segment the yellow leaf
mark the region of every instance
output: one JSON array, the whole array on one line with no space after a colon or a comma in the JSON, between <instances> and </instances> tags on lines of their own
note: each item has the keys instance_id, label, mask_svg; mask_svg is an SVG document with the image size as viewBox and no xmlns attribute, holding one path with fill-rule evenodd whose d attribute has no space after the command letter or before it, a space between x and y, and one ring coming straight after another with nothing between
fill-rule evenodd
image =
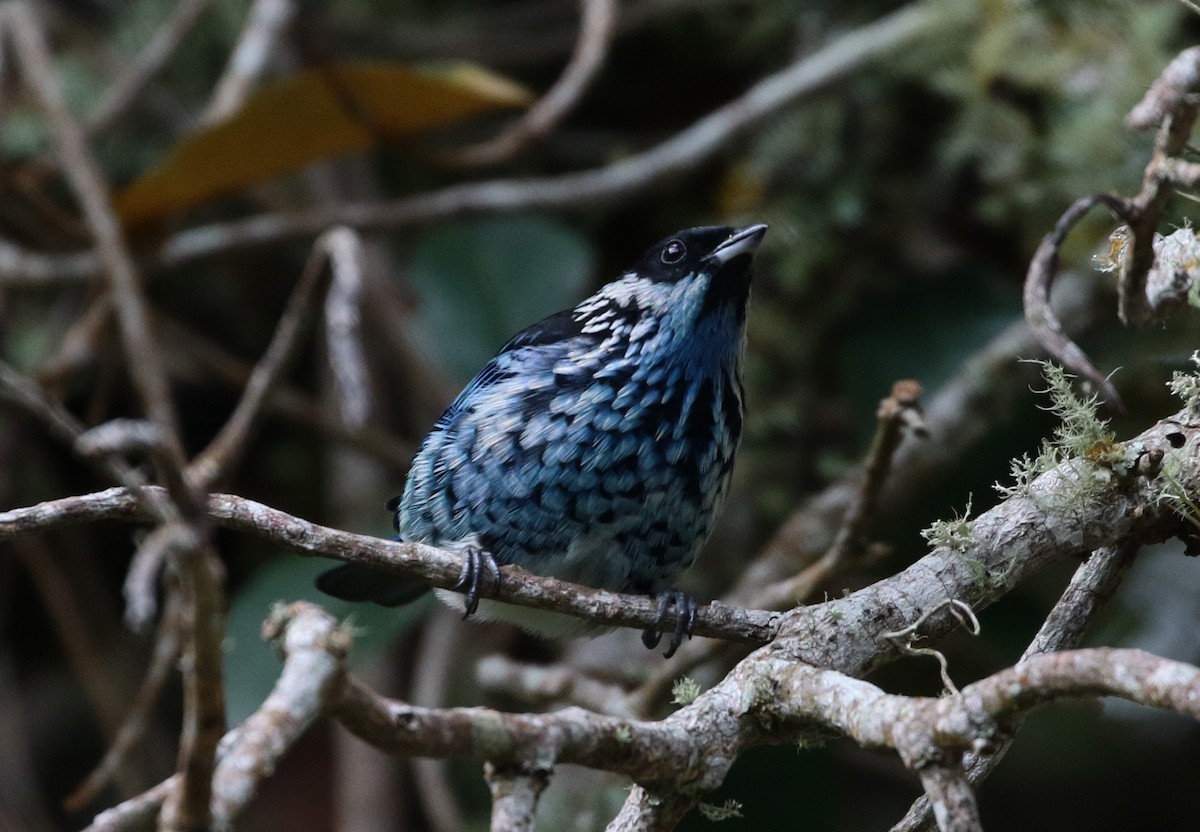
<instances>
[{"instance_id":1,"label":"yellow leaf","mask_svg":"<svg viewBox=\"0 0 1200 832\"><path fill-rule=\"evenodd\" d=\"M492 111L523 106L531 100L527 90L480 67L458 64L427 70L384 62L354 62L307 70L257 90L232 117L183 138L160 164L146 172L115 197L117 216L129 227L190 207L204 200L299 168L314 161L366 148L378 140L405 137Z\"/></svg>"}]
</instances>

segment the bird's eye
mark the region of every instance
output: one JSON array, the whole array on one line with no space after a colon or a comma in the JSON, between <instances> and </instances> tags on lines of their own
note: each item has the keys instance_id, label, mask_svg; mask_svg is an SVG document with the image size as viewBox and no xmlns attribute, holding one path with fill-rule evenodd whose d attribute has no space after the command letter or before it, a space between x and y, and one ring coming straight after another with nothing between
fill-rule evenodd
<instances>
[{"instance_id":1,"label":"bird's eye","mask_svg":"<svg viewBox=\"0 0 1200 832\"><path fill-rule=\"evenodd\" d=\"M672 240L667 243L662 252L661 258L664 263L671 264L679 262L686 253L686 248L683 243L678 240Z\"/></svg>"}]
</instances>

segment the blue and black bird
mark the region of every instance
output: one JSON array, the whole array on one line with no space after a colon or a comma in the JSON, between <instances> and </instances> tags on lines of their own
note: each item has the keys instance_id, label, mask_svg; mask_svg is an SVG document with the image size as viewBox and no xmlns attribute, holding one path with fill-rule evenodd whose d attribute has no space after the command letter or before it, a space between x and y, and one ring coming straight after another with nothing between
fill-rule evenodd
<instances>
[{"instance_id":1,"label":"blue and black bird","mask_svg":"<svg viewBox=\"0 0 1200 832\"><path fill-rule=\"evenodd\" d=\"M677 624L666 656L671 656L693 625L696 601L675 589L675 579L695 561L726 498L744 417L742 370L752 259L767 229L761 224L742 228L702 227L684 230L650 248L633 267L574 308L553 315L514 336L466 387L438 420L416 454L402 495L388 502L400 540L426 543L463 554L466 612L512 621L534 631L562 635L586 631L588 623L557 614L479 600L480 586L499 578L496 565L515 564L530 572L614 591L651 594L657 598L659 624L674 606ZM339 598L394 606L416 599L428 586L382 571L347 563L319 576L318 588ZM658 645L660 633L652 627L642 637L648 648ZM444 601L458 597L439 589Z\"/></svg>"}]
</instances>

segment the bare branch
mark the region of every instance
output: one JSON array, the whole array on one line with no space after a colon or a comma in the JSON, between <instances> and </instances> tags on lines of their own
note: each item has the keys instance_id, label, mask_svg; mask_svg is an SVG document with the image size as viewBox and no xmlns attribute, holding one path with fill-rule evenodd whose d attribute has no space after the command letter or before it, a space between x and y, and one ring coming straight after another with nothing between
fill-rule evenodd
<instances>
[{"instance_id":1,"label":"bare branch","mask_svg":"<svg viewBox=\"0 0 1200 832\"><path fill-rule=\"evenodd\" d=\"M1111 598L1130 566L1138 548L1136 544L1124 543L1116 546L1098 549L1077 569L1071 581L1022 656L1022 662L1035 655L1077 648L1105 601ZM986 754L967 753L964 763L970 783L976 785L984 780L995 768L1007 752L1020 725L1018 720L1010 727L1009 734ZM915 801L904 817L892 828L892 832L913 832L931 829L933 820L928 799L923 797Z\"/></svg>"},{"instance_id":2,"label":"bare branch","mask_svg":"<svg viewBox=\"0 0 1200 832\"><path fill-rule=\"evenodd\" d=\"M189 466L189 475L210 487L229 476L231 466L240 460L249 441L262 416L264 405L298 347L300 335L310 319L315 298L322 278L327 274L330 241L333 231L319 238L298 282L283 312L271 341L246 383L245 388L236 408L216 436Z\"/></svg>"},{"instance_id":3,"label":"bare branch","mask_svg":"<svg viewBox=\"0 0 1200 832\"><path fill-rule=\"evenodd\" d=\"M224 602L220 590L224 580L224 566L209 545L180 550L175 558L181 603L181 619L186 637L181 664L183 670L184 722L180 737L178 770L180 777L177 788L168 796L160 820L162 832L189 832L210 827L217 747L225 728L225 713L223 684Z\"/></svg>"},{"instance_id":4,"label":"bare branch","mask_svg":"<svg viewBox=\"0 0 1200 832\"><path fill-rule=\"evenodd\" d=\"M864 746L894 748L909 767L922 774L946 817L968 818L971 800L965 780L949 761L966 750L988 747L1010 720L1043 703L1066 697L1111 695L1200 719L1200 669L1133 650L1098 649L1041 655L968 686L961 695L940 698L891 696L870 683L797 662L795 647L784 642L756 650L725 679L690 705L655 723L603 716L573 708L546 714L505 713L483 708L429 709L383 698L341 671L347 642L329 615L310 604L297 603L275 614L270 629L281 634L286 668L271 697L253 718L226 738L217 783L230 776L229 789L217 788L214 801L229 800L225 819L234 819L271 765L259 767L261 760L274 761L318 713L325 711L366 742L395 754L484 759L496 769L536 775L557 764L578 764L627 774L639 782L611 829L668 829L707 791L719 785L738 753L756 745L786 743L815 723L841 732ZM106 814L144 812L150 796L142 796ZM512 807L530 807L533 798L526 792ZM536 790L536 783L514 784L524 791Z\"/></svg>"},{"instance_id":5,"label":"bare branch","mask_svg":"<svg viewBox=\"0 0 1200 832\"><path fill-rule=\"evenodd\" d=\"M263 626L264 639L275 643L284 661L283 669L271 693L261 707L236 731L236 741L223 753L213 781L213 820L220 826L230 826L256 793L264 780L271 775L283 756L327 705L336 687L342 680L342 667L352 639L328 614L311 604L298 602L274 610Z\"/></svg>"},{"instance_id":6,"label":"bare branch","mask_svg":"<svg viewBox=\"0 0 1200 832\"><path fill-rule=\"evenodd\" d=\"M858 674L883 662L889 651L880 649L879 634L900 629L924 617L921 633L933 639L959 625L950 613L927 614L951 596L980 611L1029 574L1052 560L1136 536L1144 540L1164 539L1180 530L1180 518L1161 500L1161 482L1134 472L1124 477L1083 460L1069 460L1034 480L1028 496L1011 497L969 523L973 544L966 551L940 547L898 574L846 597L782 614L745 610L717 602L701 608L696 623L697 634L761 644L776 637L776 632L801 635L798 654L812 664ZM460 557L422 544L389 542L322 527L252 501L228 495L211 496L209 514L220 525L254 534L296 551L398 571L440 587L453 587L461 571ZM650 599L587 589L504 566L498 601L552 610L606 625L643 628L653 621L657 607ZM125 492L115 489L0 513L0 539L29 530L104 518L145 521L145 511ZM1200 427L1188 425L1185 411L1121 445L1131 456L1152 451L1179 457L1180 487L1187 493L1200 492L1200 469L1188 462L1200 437ZM815 636L820 632L840 633L836 640Z\"/></svg>"},{"instance_id":7,"label":"bare branch","mask_svg":"<svg viewBox=\"0 0 1200 832\"><path fill-rule=\"evenodd\" d=\"M569 702L599 713L630 718L636 717L639 712L630 707L629 698L620 687L595 680L570 667L561 665L538 665L519 663L500 655L493 655L482 658L476 668L476 679L481 688L492 693L519 700L534 706L541 706Z\"/></svg>"},{"instance_id":8,"label":"bare branch","mask_svg":"<svg viewBox=\"0 0 1200 832\"><path fill-rule=\"evenodd\" d=\"M1140 548L1141 544L1125 541L1113 546L1102 547L1093 552L1077 570L1060 598L1023 654L1021 661L1040 654L1077 648L1104 604L1112 598Z\"/></svg>"},{"instance_id":9,"label":"bare branch","mask_svg":"<svg viewBox=\"0 0 1200 832\"><path fill-rule=\"evenodd\" d=\"M95 799L126 761L145 733L151 712L174 668L179 654L179 615L176 602L172 601L160 621L149 666L135 695L126 716L110 746L98 765L64 802L68 811L78 811Z\"/></svg>"},{"instance_id":10,"label":"bare branch","mask_svg":"<svg viewBox=\"0 0 1200 832\"><path fill-rule=\"evenodd\" d=\"M750 128L801 99L822 90L868 62L901 49L916 40L958 25L967 18L950 7L928 0L924 4L910 5L845 35L776 74L762 80L745 93L659 145L602 168L553 177L490 181L452 186L439 191L387 202L344 203L286 215L274 214L190 229L171 236L149 259L149 265L159 268L173 268L212 256L316 234L339 223L364 231L403 228L466 215L548 209L573 210L635 195L704 164ZM102 266L93 258L91 271L81 270L80 255L70 255L57 268L52 259L42 258L35 263L38 275L87 277ZM0 279L26 279L25 255L16 251L9 257L0 256Z\"/></svg>"},{"instance_id":11,"label":"bare branch","mask_svg":"<svg viewBox=\"0 0 1200 832\"><path fill-rule=\"evenodd\" d=\"M344 226L329 230L317 242L324 249L334 278L326 300L325 313L327 346L337 404L343 423L353 428L361 428L366 422L370 408L366 364L360 333L360 313L363 273L361 242L354 231Z\"/></svg>"},{"instance_id":12,"label":"bare branch","mask_svg":"<svg viewBox=\"0 0 1200 832\"><path fill-rule=\"evenodd\" d=\"M920 437L926 435L920 404L921 386L914 380L903 380L895 383L890 395L881 401L877 413L877 426L861 470L857 499L850 504L832 544L820 559L790 579L774 584L754 599L750 606L768 609L784 609L806 600L848 560L864 549L867 524L875 513L896 453L907 428Z\"/></svg>"},{"instance_id":13,"label":"bare branch","mask_svg":"<svg viewBox=\"0 0 1200 832\"><path fill-rule=\"evenodd\" d=\"M13 42L15 55L23 71L23 80L48 117L68 183L79 201L113 292L123 341L133 379L149 415L163 430L176 468L182 469L183 454L175 412L158 352L154 347L137 273L112 207L108 187L87 147L84 133L70 111L51 63L44 36L28 7L19 0L12 0L0 6L0 22Z\"/></svg>"},{"instance_id":14,"label":"bare branch","mask_svg":"<svg viewBox=\"0 0 1200 832\"><path fill-rule=\"evenodd\" d=\"M1071 229L1096 205L1104 204L1122 218L1128 216L1128 207L1124 199L1107 194L1093 194L1076 200L1058 220L1053 231L1044 236L1030 262L1024 286L1024 305L1026 321L1052 358L1089 381L1108 403L1119 409L1124 409L1120 397L1110 380L1097 370L1080 348L1067 336L1050 303L1050 291L1058 269L1059 251Z\"/></svg>"},{"instance_id":15,"label":"bare branch","mask_svg":"<svg viewBox=\"0 0 1200 832\"><path fill-rule=\"evenodd\" d=\"M517 773L504 771L487 762L485 766L485 779L492 794L493 806L490 827L491 832L529 832L533 831L538 800L549 783L549 770L537 770L527 773Z\"/></svg>"},{"instance_id":16,"label":"bare branch","mask_svg":"<svg viewBox=\"0 0 1200 832\"><path fill-rule=\"evenodd\" d=\"M617 14L617 0L582 0L582 16L579 35L572 55L562 74L549 91L513 124L496 137L480 144L439 154L438 159L449 164L476 166L497 164L514 156L526 146L550 133L575 106L584 94L603 64L614 31Z\"/></svg>"},{"instance_id":17,"label":"bare branch","mask_svg":"<svg viewBox=\"0 0 1200 832\"><path fill-rule=\"evenodd\" d=\"M675 791L654 792L635 783L621 811L606 828L606 832L667 832L674 829L682 818L698 804L700 798Z\"/></svg>"},{"instance_id":18,"label":"bare branch","mask_svg":"<svg viewBox=\"0 0 1200 832\"><path fill-rule=\"evenodd\" d=\"M1040 344L1024 321L1012 325L966 361L962 371L943 386L926 406L923 422L930 439L924 442L902 442L892 462L893 475L883 484L877 511L893 511L954 464L987 432L993 413L1007 409L1010 399L1026 391L1032 378L1017 358L1039 354ZM725 595L728 603L752 607L776 585L789 580L801 570L811 567L833 544L836 529L844 527L846 515L861 497L862 472L857 470L806 501L781 526L756 557L745 568L738 583ZM646 681L632 696L632 706L638 714L648 714L679 675L703 663L720 658L729 666L740 656L726 644L694 639L682 645L671 664L654 667ZM1072 274L1061 282L1057 296L1059 315L1075 332L1085 329L1096 316L1100 298L1093 282Z\"/></svg>"},{"instance_id":19,"label":"bare branch","mask_svg":"<svg viewBox=\"0 0 1200 832\"><path fill-rule=\"evenodd\" d=\"M323 527L242 497L214 494L210 496L210 518L220 525L254 534L298 553L346 560L398 571L417 577L437 587L452 588L461 574L462 560L458 555L422 544L393 542ZM657 616L657 603L650 598L589 589L563 581L531 575L515 567L505 566L500 592L492 597L507 603L550 609L611 626L649 627ZM124 489L111 489L93 494L67 498L0 513L0 541L12 535L60 525L106 519L145 522L151 518ZM696 634L760 644L771 640L780 619L780 613L746 610L717 603L699 609L695 627Z\"/></svg>"},{"instance_id":20,"label":"bare branch","mask_svg":"<svg viewBox=\"0 0 1200 832\"><path fill-rule=\"evenodd\" d=\"M84 460L96 466L101 473L131 489L140 489L146 479L113 449L96 447L92 454L86 446L81 447L76 444L88 429L60 404L49 397L41 386L5 362L0 360L0 399L13 403L46 426L50 433L79 453ZM156 512L166 512L166 507L155 504Z\"/></svg>"},{"instance_id":21,"label":"bare branch","mask_svg":"<svg viewBox=\"0 0 1200 832\"><path fill-rule=\"evenodd\" d=\"M87 115L84 127L86 135L91 136L103 131L130 106L151 80L174 54L183 39L199 19L209 4L210 0L184 0L175 5L170 15L161 25L124 74L106 90L100 101Z\"/></svg>"},{"instance_id":22,"label":"bare branch","mask_svg":"<svg viewBox=\"0 0 1200 832\"><path fill-rule=\"evenodd\" d=\"M921 769L918 773L927 796L933 807L933 812L941 832L983 832L974 794L961 767L957 765L931 765Z\"/></svg>"},{"instance_id":23,"label":"bare branch","mask_svg":"<svg viewBox=\"0 0 1200 832\"><path fill-rule=\"evenodd\" d=\"M245 25L231 54L224 73L218 82L207 110L201 120L202 125L214 124L230 116L241 106L254 84L263 73L278 41L296 15L296 3L291 0L256 0L249 12Z\"/></svg>"}]
</instances>

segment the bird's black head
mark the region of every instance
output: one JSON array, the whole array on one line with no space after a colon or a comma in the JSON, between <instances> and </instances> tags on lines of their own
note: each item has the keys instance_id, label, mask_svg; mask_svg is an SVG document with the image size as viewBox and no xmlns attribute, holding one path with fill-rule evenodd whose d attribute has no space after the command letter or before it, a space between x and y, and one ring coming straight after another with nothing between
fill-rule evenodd
<instances>
[{"instance_id":1,"label":"bird's black head","mask_svg":"<svg viewBox=\"0 0 1200 832\"><path fill-rule=\"evenodd\" d=\"M703 273L713 276L722 271L735 278L748 273L751 259L768 226L761 224L738 229L722 226L706 226L687 229L663 240L651 247L631 269L630 273L655 283L675 283Z\"/></svg>"},{"instance_id":2,"label":"bird's black head","mask_svg":"<svg viewBox=\"0 0 1200 832\"><path fill-rule=\"evenodd\" d=\"M602 332L636 342L652 337L660 348L672 349L687 346L689 339L698 339L722 349L720 342L740 342L750 290L751 260L768 227L759 224L737 229L730 227L700 227L683 230L655 244L619 279L607 285L575 309L572 317L587 332Z\"/></svg>"}]
</instances>

